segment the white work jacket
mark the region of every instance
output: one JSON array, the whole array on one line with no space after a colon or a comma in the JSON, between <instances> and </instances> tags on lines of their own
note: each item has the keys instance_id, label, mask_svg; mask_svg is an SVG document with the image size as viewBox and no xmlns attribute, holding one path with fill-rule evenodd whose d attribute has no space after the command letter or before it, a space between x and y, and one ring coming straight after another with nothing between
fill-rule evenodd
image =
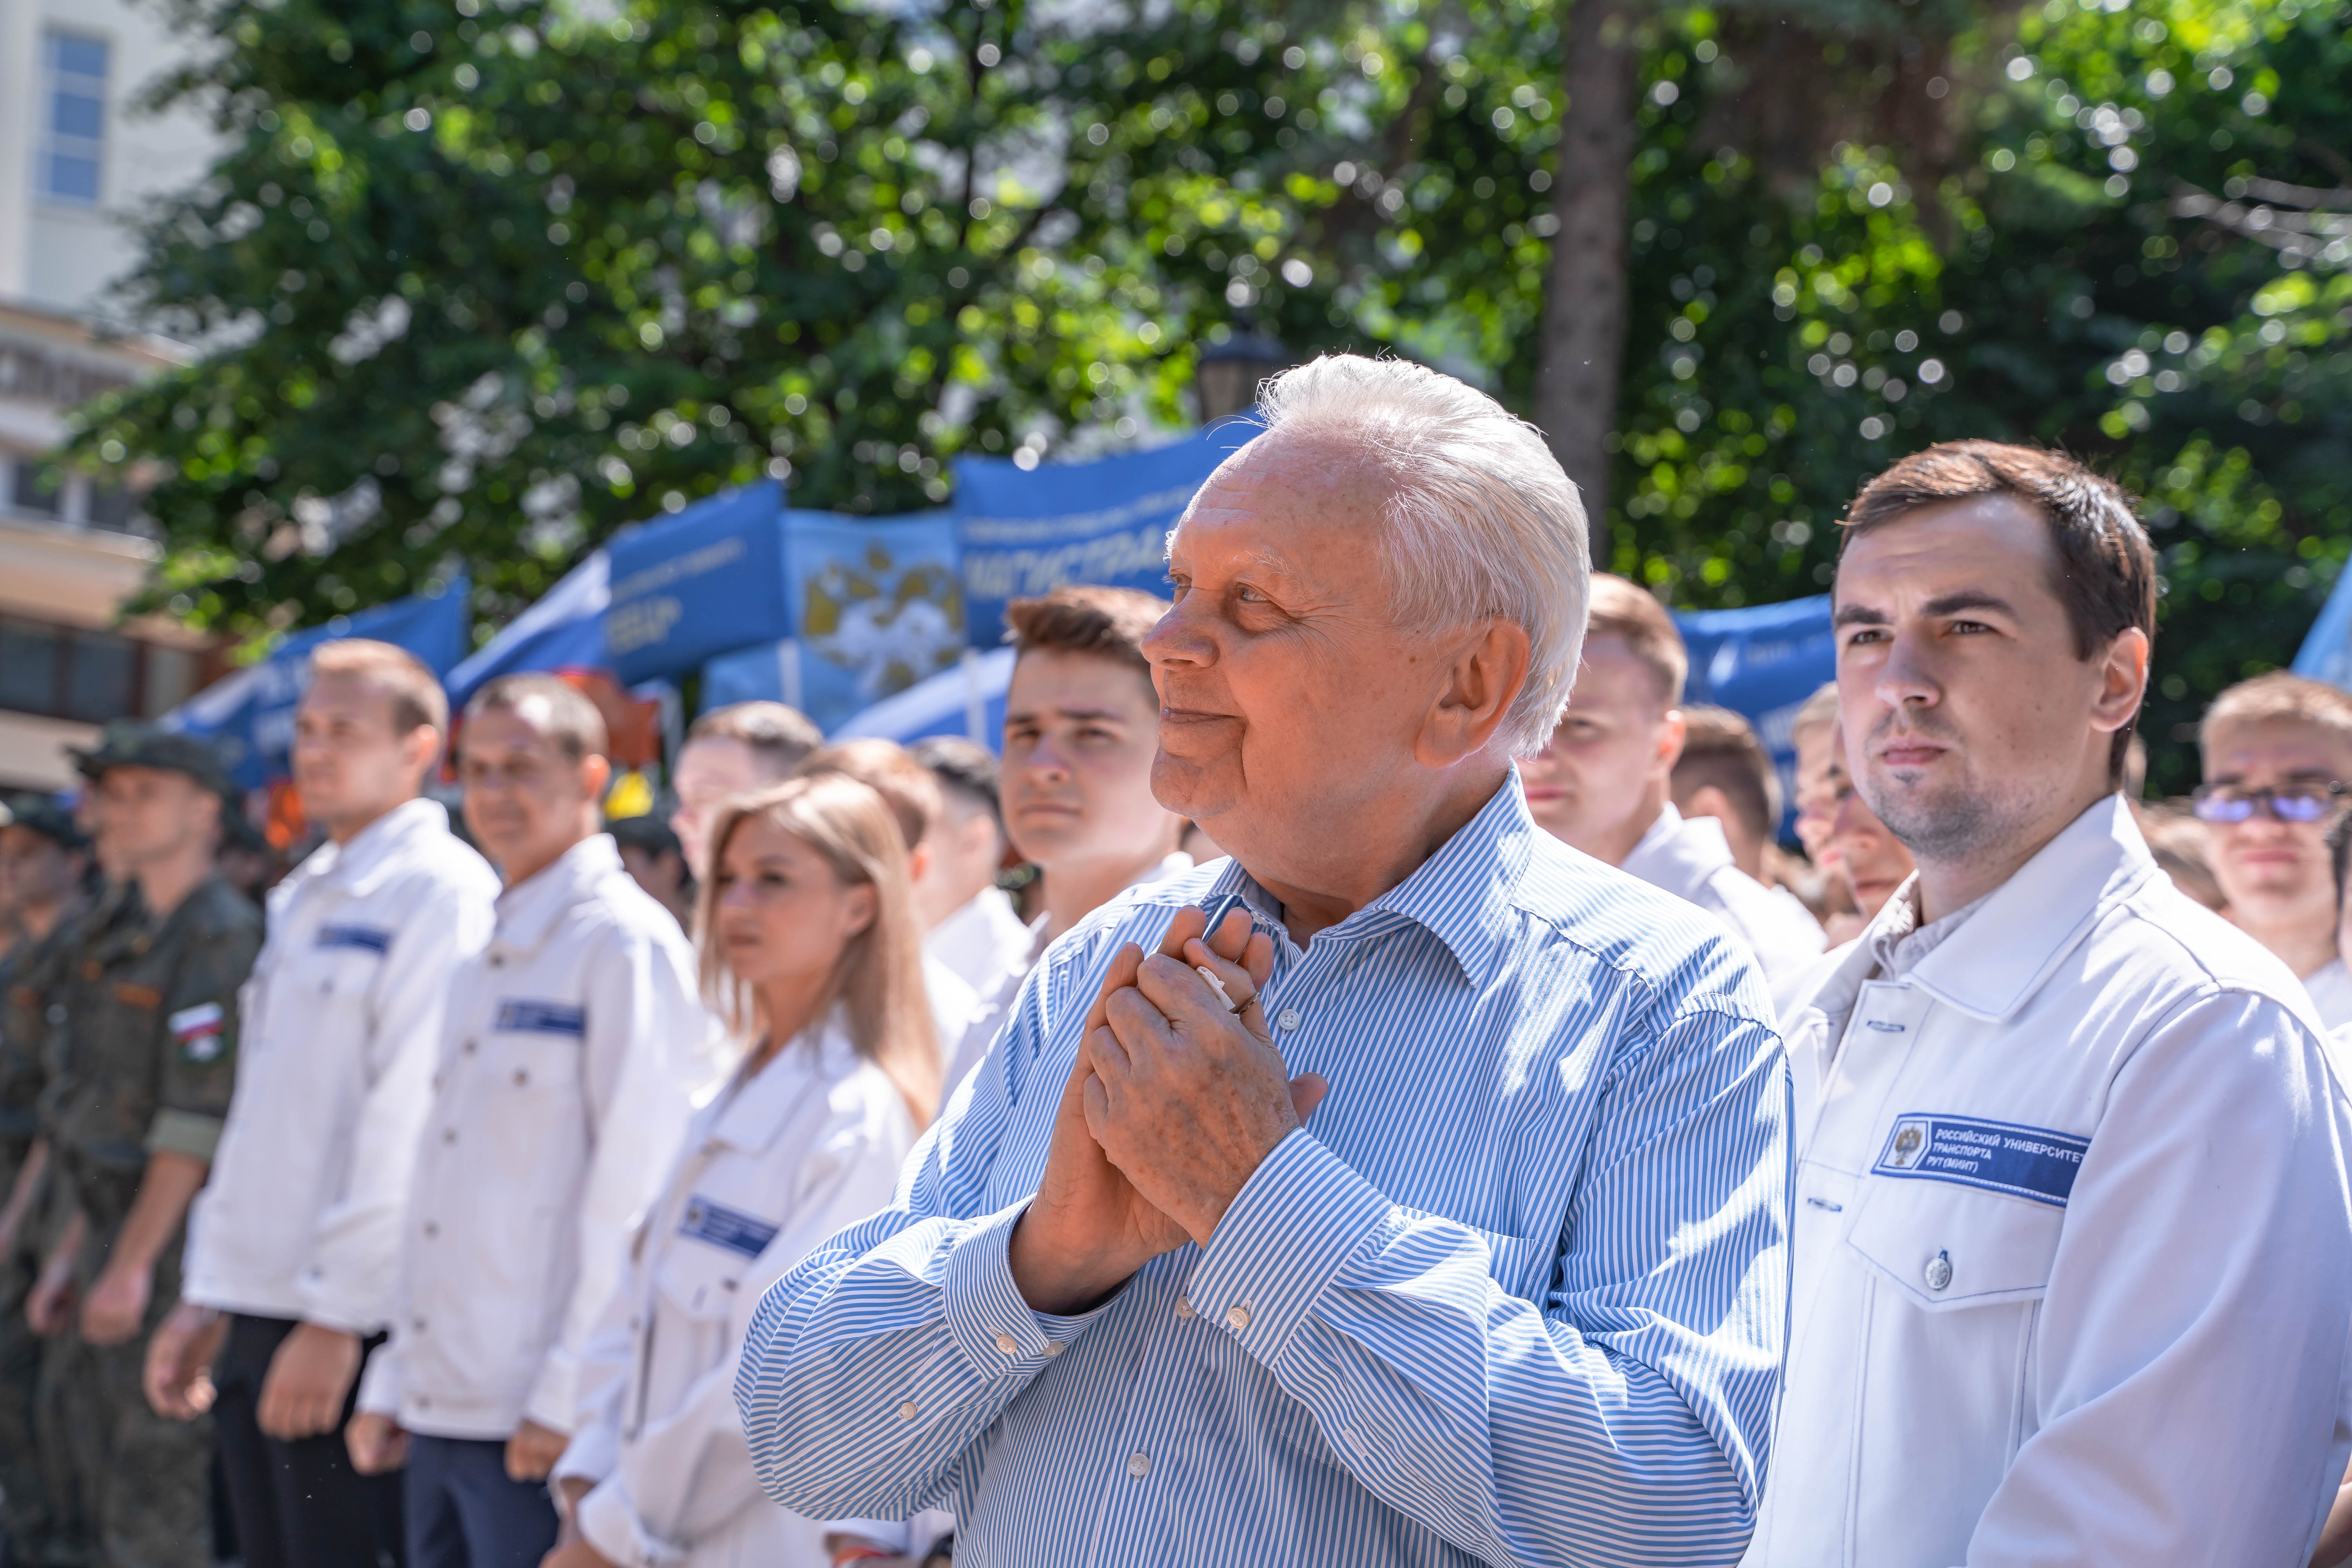
<instances>
[{"instance_id":1,"label":"white work jacket","mask_svg":"<svg viewBox=\"0 0 2352 1568\"><path fill-rule=\"evenodd\" d=\"M360 1407L395 1415L404 1428L444 1437L505 1438L526 1418L562 1434L573 1429L581 1354L617 1278L628 1235L658 1188L706 1077L715 1024L698 1000L693 955L674 919L627 876L610 836L597 834L498 899L496 929L484 952L454 975L432 1103L418 1154L404 1236L402 1301L388 1346L370 1361Z\"/></svg>"},{"instance_id":2,"label":"white work jacket","mask_svg":"<svg viewBox=\"0 0 2352 1568\"><path fill-rule=\"evenodd\" d=\"M825 1568L824 1525L782 1510L761 1495L731 1390L743 1334L761 1294L826 1237L889 1205L899 1165L916 1135L906 1104L884 1071L857 1055L838 1016L818 1038L790 1044L754 1075L740 1078L694 1119L667 1184L631 1241L625 1272L588 1346L579 1426L554 1475L593 1480L575 1520L590 1543L620 1568Z\"/></svg>"},{"instance_id":3,"label":"white work jacket","mask_svg":"<svg viewBox=\"0 0 2352 1568\"><path fill-rule=\"evenodd\" d=\"M1793 899L1780 898L1737 868L1720 822L1708 816L1685 818L1670 801L1619 868L1703 910L1719 920L1758 963L1774 990L1799 973L1821 955L1826 940L1817 921Z\"/></svg>"},{"instance_id":4,"label":"white work jacket","mask_svg":"<svg viewBox=\"0 0 2352 1568\"><path fill-rule=\"evenodd\" d=\"M364 1336L387 1327L395 1310L402 1223L453 970L488 941L499 879L487 862L451 833L444 806L418 798L390 811L341 845L320 846L269 893L268 939L239 995L239 1055L234 1096L211 1171L190 1215L183 1299L221 1310L308 1321Z\"/></svg>"},{"instance_id":5,"label":"white work jacket","mask_svg":"<svg viewBox=\"0 0 2352 1568\"><path fill-rule=\"evenodd\" d=\"M2352 1321L2352 1110L2302 988L2275 957L2175 889L2152 859L2124 801L2112 796L2086 811L1895 979L1878 978L1874 937L1911 919L1907 885L1862 939L1826 959L1782 1019L1798 1102L1793 1280L1789 1347L1767 1490L1747 1563L1763 1568L2303 1568L2352 1449L2347 1353Z\"/></svg>"},{"instance_id":6,"label":"white work jacket","mask_svg":"<svg viewBox=\"0 0 2352 1568\"><path fill-rule=\"evenodd\" d=\"M988 997L1014 968L1024 964L1031 947L1030 933L1004 891L990 886L942 920L924 938L925 955L948 968L971 988L976 999ZM942 1040L943 1049L952 1049L953 1040Z\"/></svg>"}]
</instances>

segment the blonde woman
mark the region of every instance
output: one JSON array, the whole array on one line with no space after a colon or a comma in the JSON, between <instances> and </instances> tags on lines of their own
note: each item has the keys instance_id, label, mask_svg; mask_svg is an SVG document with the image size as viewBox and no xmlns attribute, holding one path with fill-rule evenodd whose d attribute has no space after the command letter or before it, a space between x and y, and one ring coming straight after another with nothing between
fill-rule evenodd
<instances>
[{"instance_id":1,"label":"blonde woman","mask_svg":"<svg viewBox=\"0 0 2352 1568\"><path fill-rule=\"evenodd\" d=\"M741 1064L689 1128L679 1161L633 1242L624 1283L605 1312L583 1381L583 1421L555 1470L567 1522L546 1568L824 1568L824 1526L782 1510L760 1495L732 1397L740 1338L761 1291L831 1234L889 1204L899 1163L935 1109L940 1085L939 1052L924 990L902 834L880 798L866 785L838 775L797 779L735 798L719 817L696 919L703 994L749 1047Z\"/></svg>"}]
</instances>

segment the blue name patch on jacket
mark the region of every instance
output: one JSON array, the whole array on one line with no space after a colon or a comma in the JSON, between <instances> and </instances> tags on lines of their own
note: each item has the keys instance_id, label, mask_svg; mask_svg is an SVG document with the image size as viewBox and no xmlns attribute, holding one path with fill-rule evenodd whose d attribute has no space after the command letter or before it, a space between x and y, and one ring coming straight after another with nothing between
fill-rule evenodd
<instances>
[{"instance_id":1,"label":"blue name patch on jacket","mask_svg":"<svg viewBox=\"0 0 2352 1568\"><path fill-rule=\"evenodd\" d=\"M393 940L393 933L383 929L353 925L322 925L317 932L314 946L319 949L349 949L364 951L382 955L387 952Z\"/></svg>"},{"instance_id":2,"label":"blue name patch on jacket","mask_svg":"<svg viewBox=\"0 0 2352 1568\"><path fill-rule=\"evenodd\" d=\"M1943 1181L1979 1187L2064 1207L2089 1141L2036 1128L1942 1115L1915 1113L1898 1117L1880 1159L1871 1173L1898 1178Z\"/></svg>"},{"instance_id":3,"label":"blue name patch on jacket","mask_svg":"<svg viewBox=\"0 0 2352 1568\"><path fill-rule=\"evenodd\" d=\"M501 1032L533 1032L585 1037L585 1008L550 1001L508 999L499 1003L493 1027Z\"/></svg>"},{"instance_id":4,"label":"blue name patch on jacket","mask_svg":"<svg viewBox=\"0 0 2352 1568\"><path fill-rule=\"evenodd\" d=\"M698 1196L690 1198L682 1217L678 1234L756 1259L778 1234L780 1227Z\"/></svg>"}]
</instances>

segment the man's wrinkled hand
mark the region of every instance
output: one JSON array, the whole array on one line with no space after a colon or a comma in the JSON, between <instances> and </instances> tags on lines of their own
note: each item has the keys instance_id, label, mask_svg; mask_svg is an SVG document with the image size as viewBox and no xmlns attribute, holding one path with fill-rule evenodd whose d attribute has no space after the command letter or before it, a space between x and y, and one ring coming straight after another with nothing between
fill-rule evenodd
<instances>
[{"instance_id":1,"label":"man's wrinkled hand","mask_svg":"<svg viewBox=\"0 0 2352 1568\"><path fill-rule=\"evenodd\" d=\"M1108 1157L1087 1124L1084 1103L1092 1070L1089 1051L1083 1044L1063 1090L1039 1191L1013 1231L1007 1255L1012 1275L1025 1301L1034 1310L1062 1315L1087 1310L1110 1295L1151 1258L1181 1247L1189 1237L1184 1228L1146 1199ZM1115 953L1084 1025L1083 1039L1106 1032L1113 998L1131 992L1144 960L1140 948L1129 943ZM1161 944L1160 954L1181 953L1202 935L1206 915L1195 908L1179 911ZM1248 921L1237 921L1244 932L1228 942L1229 952L1240 954Z\"/></svg>"},{"instance_id":2,"label":"man's wrinkled hand","mask_svg":"<svg viewBox=\"0 0 2352 1568\"><path fill-rule=\"evenodd\" d=\"M1088 1035L1083 1055L1094 1071L1084 1091L1087 1124L1107 1156L1147 1202L1179 1223L1204 1248L1225 1211L1268 1154L1313 1111L1328 1087L1318 1074L1290 1079L1268 1026L1258 994L1272 973L1272 940L1254 931L1234 942L1247 917L1236 910L1214 948L1196 939L1185 942L1179 956L1156 955L1139 963L1134 985L1108 998L1107 1028ZM1214 973L1223 995L1199 971Z\"/></svg>"},{"instance_id":3,"label":"man's wrinkled hand","mask_svg":"<svg viewBox=\"0 0 2352 1568\"><path fill-rule=\"evenodd\" d=\"M507 1442L504 1454L505 1468L510 1479L520 1482L546 1479L568 1445L569 1436L525 1418Z\"/></svg>"},{"instance_id":4,"label":"man's wrinkled hand","mask_svg":"<svg viewBox=\"0 0 2352 1568\"><path fill-rule=\"evenodd\" d=\"M110 1265L102 1271L81 1307L80 1326L83 1341L96 1346L110 1346L128 1342L139 1332L152 1298L152 1284L151 1271L143 1267Z\"/></svg>"},{"instance_id":5,"label":"man's wrinkled hand","mask_svg":"<svg viewBox=\"0 0 2352 1568\"><path fill-rule=\"evenodd\" d=\"M400 1468L406 1463L409 1436L392 1416L378 1413L362 1412L354 1415L345 1427L346 1447L356 1473L364 1476L382 1475Z\"/></svg>"},{"instance_id":6,"label":"man's wrinkled hand","mask_svg":"<svg viewBox=\"0 0 2352 1568\"><path fill-rule=\"evenodd\" d=\"M257 1410L257 1424L267 1436L283 1441L293 1441L333 1431L341 1418L342 1407L362 1363L362 1342L355 1334L305 1321L298 1325L277 1348L263 1382Z\"/></svg>"},{"instance_id":7,"label":"man's wrinkled hand","mask_svg":"<svg viewBox=\"0 0 2352 1568\"><path fill-rule=\"evenodd\" d=\"M226 1335L227 1320L215 1310L184 1301L176 1304L149 1341L142 1369L142 1385L152 1409L166 1419L189 1422L211 1408L215 1394L209 1370Z\"/></svg>"}]
</instances>

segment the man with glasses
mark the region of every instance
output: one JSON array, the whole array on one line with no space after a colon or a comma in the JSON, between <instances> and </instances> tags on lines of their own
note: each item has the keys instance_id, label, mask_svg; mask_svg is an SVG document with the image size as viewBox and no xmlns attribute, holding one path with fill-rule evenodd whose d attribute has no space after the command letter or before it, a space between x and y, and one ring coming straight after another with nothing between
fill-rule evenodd
<instances>
[{"instance_id":1,"label":"man with glasses","mask_svg":"<svg viewBox=\"0 0 2352 1568\"><path fill-rule=\"evenodd\" d=\"M2205 783L2196 792L2193 809L2208 828L2212 869L2227 900L2227 915L2302 977L2324 1022L2332 1030L2352 1021L2352 976L2338 951L2335 888L2326 833L2344 806L2345 780L2352 779L2352 697L2333 687L2281 671L2254 678L2225 689L2208 709L2199 730Z\"/></svg>"}]
</instances>

